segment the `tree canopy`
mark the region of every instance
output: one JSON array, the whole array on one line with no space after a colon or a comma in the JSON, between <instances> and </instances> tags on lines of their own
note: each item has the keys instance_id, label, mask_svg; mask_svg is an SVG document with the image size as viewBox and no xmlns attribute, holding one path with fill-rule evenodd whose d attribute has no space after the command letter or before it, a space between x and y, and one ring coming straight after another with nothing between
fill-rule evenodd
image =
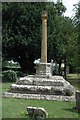
<instances>
[{"instance_id":1,"label":"tree canopy","mask_svg":"<svg viewBox=\"0 0 80 120\"><path fill-rule=\"evenodd\" d=\"M76 29L77 33L77 44L78 42L77 47L78 45L77 53L77 57L76 55L77 59L76 63L77 67L77 70L79 73L80 69L80 0L76 6L75 4L75 11L76 9L75 18L74 16L73 21L75 24Z\"/></svg>"},{"instance_id":2,"label":"tree canopy","mask_svg":"<svg viewBox=\"0 0 80 120\"><path fill-rule=\"evenodd\" d=\"M75 53L77 49L76 47L77 43L76 31L73 23L71 19L67 17L64 17L63 13L64 13L66 9L62 2L58 1L57 1L56 5L54 2L36 3L32 2L34 3L27 2L29 3L3 3L2 10L2 22L3 20L2 27L3 27L2 31L3 37L2 41L3 47L2 46L3 54L3 58L9 59L13 59L14 61L18 61L20 65L23 70L27 69L31 69L33 65L33 61L38 58L40 58L41 46L41 24L42 26L41 15L43 10L47 10L48 14L48 41L47 39L48 45L48 62L50 62L52 58L54 60L61 64L61 61L65 59L69 62L66 63L69 65L71 64L72 66L75 65L73 57L74 59L75 57Z\"/></svg>"}]
</instances>

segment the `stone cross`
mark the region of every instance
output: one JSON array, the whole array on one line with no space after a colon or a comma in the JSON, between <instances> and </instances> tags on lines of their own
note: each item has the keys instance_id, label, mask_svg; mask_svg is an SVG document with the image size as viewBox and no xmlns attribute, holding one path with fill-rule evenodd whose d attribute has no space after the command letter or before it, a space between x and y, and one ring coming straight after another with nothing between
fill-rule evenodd
<instances>
[{"instance_id":1,"label":"stone cross","mask_svg":"<svg viewBox=\"0 0 80 120\"><path fill-rule=\"evenodd\" d=\"M41 63L47 63L47 19L48 15L47 11L43 11L42 14L42 38L41 51Z\"/></svg>"}]
</instances>

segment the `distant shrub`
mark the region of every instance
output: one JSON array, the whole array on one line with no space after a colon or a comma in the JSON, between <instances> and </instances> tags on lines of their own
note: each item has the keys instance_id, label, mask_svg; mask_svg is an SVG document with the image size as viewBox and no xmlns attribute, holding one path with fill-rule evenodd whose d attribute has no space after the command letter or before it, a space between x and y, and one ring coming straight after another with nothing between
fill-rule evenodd
<instances>
[{"instance_id":1,"label":"distant shrub","mask_svg":"<svg viewBox=\"0 0 80 120\"><path fill-rule=\"evenodd\" d=\"M17 75L16 72L11 70L6 70L8 71L3 71L2 76L2 82L16 82L18 78L17 79Z\"/></svg>"},{"instance_id":2,"label":"distant shrub","mask_svg":"<svg viewBox=\"0 0 80 120\"><path fill-rule=\"evenodd\" d=\"M24 77L30 74L29 72L24 72L19 70L17 71L16 72L17 76L20 77Z\"/></svg>"},{"instance_id":3,"label":"distant shrub","mask_svg":"<svg viewBox=\"0 0 80 120\"><path fill-rule=\"evenodd\" d=\"M76 70L77 73L80 73L80 67L77 67Z\"/></svg>"},{"instance_id":4,"label":"distant shrub","mask_svg":"<svg viewBox=\"0 0 80 120\"><path fill-rule=\"evenodd\" d=\"M21 71L16 71L17 76L20 77L24 77L24 73Z\"/></svg>"}]
</instances>

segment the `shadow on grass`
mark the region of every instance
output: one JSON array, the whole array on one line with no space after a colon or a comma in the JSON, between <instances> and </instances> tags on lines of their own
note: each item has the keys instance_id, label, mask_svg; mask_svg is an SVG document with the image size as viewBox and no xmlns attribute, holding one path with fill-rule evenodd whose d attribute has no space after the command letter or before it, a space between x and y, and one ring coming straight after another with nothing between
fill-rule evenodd
<instances>
[{"instance_id":1,"label":"shadow on grass","mask_svg":"<svg viewBox=\"0 0 80 120\"><path fill-rule=\"evenodd\" d=\"M76 106L71 109L62 109L70 112L78 113L76 114L78 114L78 118L74 119L75 120L80 120L80 110L77 109Z\"/></svg>"},{"instance_id":2,"label":"shadow on grass","mask_svg":"<svg viewBox=\"0 0 80 120\"><path fill-rule=\"evenodd\" d=\"M76 106L71 109L70 108L68 109L62 109L70 112L72 112L80 114L80 111L77 110Z\"/></svg>"}]
</instances>

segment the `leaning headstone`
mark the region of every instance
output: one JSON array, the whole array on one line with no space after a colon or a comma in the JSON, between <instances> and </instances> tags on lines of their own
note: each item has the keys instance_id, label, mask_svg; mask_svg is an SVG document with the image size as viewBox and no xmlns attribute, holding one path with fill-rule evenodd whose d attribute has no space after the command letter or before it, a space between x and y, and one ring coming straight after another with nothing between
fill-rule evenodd
<instances>
[{"instance_id":1,"label":"leaning headstone","mask_svg":"<svg viewBox=\"0 0 80 120\"><path fill-rule=\"evenodd\" d=\"M37 120L45 120L45 118L48 118L48 114L45 109L41 107L37 108L38 107L33 107L29 106L28 108L27 106L27 110L29 115L30 116Z\"/></svg>"},{"instance_id":2,"label":"leaning headstone","mask_svg":"<svg viewBox=\"0 0 80 120\"><path fill-rule=\"evenodd\" d=\"M27 111L29 116L33 116L34 115L34 111L38 108L37 107L33 107L29 106L28 108L27 106Z\"/></svg>"},{"instance_id":3,"label":"leaning headstone","mask_svg":"<svg viewBox=\"0 0 80 120\"><path fill-rule=\"evenodd\" d=\"M76 106L79 112L80 112L80 91L76 91Z\"/></svg>"}]
</instances>

